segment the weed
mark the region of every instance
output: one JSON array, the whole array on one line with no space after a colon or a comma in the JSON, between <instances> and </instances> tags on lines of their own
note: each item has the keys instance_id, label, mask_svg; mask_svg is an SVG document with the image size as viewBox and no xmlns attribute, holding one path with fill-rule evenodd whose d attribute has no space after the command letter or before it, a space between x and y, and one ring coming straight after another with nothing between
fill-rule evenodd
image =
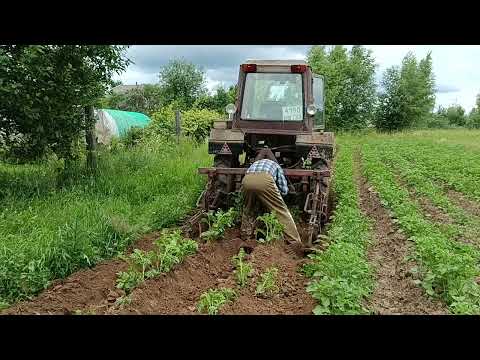
<instances>
[{"instance_id":1,"label":"weed","mask_svg":"<svg viewBox=\"0 0 480 360\"><path fill-rule=\"evenodd\" d=\"M274 241L282 239L284 229L285 229L284 225L279 221L275 213L271 212L257 217L257 220L262 221L266 229L257 228L255 232L257 236L259 232L264 237L257 240L261 243L270 243Z\"/></svg>"},{"instance_id":2,"label":"weed","mask_svg":"<svg viewBox=\"0 0 480 360\"><path fill-rule=\"evenodd\" d=\"M232 302L236 298L237 294L233 289L227 288L222 288L218 289L210 289L206 292L201 295L199 302L197 306L197 310L201 313L206 313L209 315L216 315L222 306L228 302Z\"/></svg>"},{"instance_id":3,"label":"weed","mask_svg":"<svg viewBox=\"0 0 480 360\"><path fill-rule=\"evenodd\" d=\"M244 260L246 254L244 249L242 247L238 253L239 254L233 257L233 261L235 268L236 268L234 272L237 282L240 287L244 287L247 284L249 276L251 276L253 269L251 264L245 263Z\"/></svg>"},{"instance_id":4,"label":"weed","mask_svg":"<svg viewBox=\"0 0 480 360\"><path fill-rule=\"evenodd\" d=\"M256 292L255 292L257 296L270 296L278 292L280 288L276 285L278 270L276 267L269 267L265 272L260 275L260 280L256 288Z\"/></svg>"}]
</instances>

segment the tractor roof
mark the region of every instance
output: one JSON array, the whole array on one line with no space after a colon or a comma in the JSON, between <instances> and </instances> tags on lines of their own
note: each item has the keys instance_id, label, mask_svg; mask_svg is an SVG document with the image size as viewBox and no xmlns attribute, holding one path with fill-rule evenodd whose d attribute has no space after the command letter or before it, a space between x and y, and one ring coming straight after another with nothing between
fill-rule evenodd
<instances>
[{"instance_id":1,"label":"tractor roof","mask_svg":"<svg viewBox=\"0 0 480 360\"><path fill-rule=\"evenodd\" d=\"M283 65L287 66L292 65L308 65L306 61L302 60L254 60L248 59L250 60L245 61L245 64L269 65L278 65L276 66Z\"/></svg>"}]
</instances>

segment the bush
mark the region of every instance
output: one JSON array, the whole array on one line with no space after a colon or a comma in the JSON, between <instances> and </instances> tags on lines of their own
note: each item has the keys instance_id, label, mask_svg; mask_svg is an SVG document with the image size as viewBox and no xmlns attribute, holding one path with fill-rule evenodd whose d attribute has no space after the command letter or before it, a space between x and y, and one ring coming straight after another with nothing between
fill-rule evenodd
<instances>
[{"instance_id":1,"label":"bush","mask_svg":"<svg viewBox=\"0 0 480 360\"><path fill-rule=\"evenodd\" d=\"M472 111L469 116L467 120L466 126L471 129L480 129L480 113L477 111Z\"/></svg>"},{"instance_id":2,"label":"bush","mask_svg":"<svg viewBox=\"0 0 480 360\"><path fill-rule=\"evenodd\" d=\"M143 137L146 131L142 128L136 127L131 127L120 139L120 140L124 145L128 147L132 147L136 145L140 142Z\"/></svg>"},{"instance_id":3,"label":"bush","mask_svg":"<svg viewBox=\"0 0 480 360\"><path fill-rule=\"evenodd\" d=\"M221 117L221 115L215 111L204 109L197 109L193 109L181 112L181 129L183 134L197 141L201 141L207 137L213 125L213 121ZM175 135L175 105L171 104L152 114L152 122L149 126L147 131L150 135L157 134L167 137Z\"/></svg>"},{"instance_id":4,"label":"bush","mask_svg":"<svg viewBox=\"0 0 480 360\"><path fill-rule=\"evenodd\" d=\"M447 117L436 114L432 114L431 116L425 118L424 127L429 128L444 129L453 127L452 126Z\"/></svg>"}]
</instances>

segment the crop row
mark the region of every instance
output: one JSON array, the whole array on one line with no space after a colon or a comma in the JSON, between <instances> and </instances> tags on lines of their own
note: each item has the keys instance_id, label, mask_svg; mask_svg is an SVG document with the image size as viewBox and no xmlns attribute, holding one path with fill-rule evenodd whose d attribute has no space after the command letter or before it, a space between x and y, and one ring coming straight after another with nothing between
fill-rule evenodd
<instances>
[{"instance_id":1,"label":"crop row","mask_svg":"<svg viewBox=\"0 0 480 360\"><path fill-rule=\"evenodd\" d=\"M353 158L353 147L346 144L339 149L336 161L333 187L336 197L337 204L328 231L328 237L331 244L324 252L320 252L310 255L311 262L305 265L303 269L304 273L311 278L307 291L317 300L318 304L314 310L314 314L359 314L368 312L362 304L363 300L370 295L373 290L373 272L366 256L367 246L370 240L370 224L366 217L362 215L359 206L359 193L354 179Z\"/></svg>"},{"instance_id":2,"label":"crop row","mask_svg":"<svg viewBox=\"0 0 480 360\"><path fill-rule=\"evenodd\" d=\"M421 284L429 295L441 297L447 304L453 313L470 314L480 312L480 287L475 281L480 273L478 265L480 254L474 247L451 240L442 230L440 226L427 220L418 205L409 198L409 192L398 184L392 171L383 162L382 156L378 153L378 147L370 143L366 143L362 146L364 175L379 194L383 205L392 211L400 226L415 244L415 251L414 256L420 265Z\"/></svg>"}]
</instances>

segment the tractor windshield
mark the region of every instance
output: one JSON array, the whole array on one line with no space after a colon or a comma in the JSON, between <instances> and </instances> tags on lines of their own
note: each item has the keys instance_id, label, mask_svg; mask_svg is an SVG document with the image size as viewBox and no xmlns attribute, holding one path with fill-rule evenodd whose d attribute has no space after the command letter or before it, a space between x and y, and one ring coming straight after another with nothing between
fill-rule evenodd
<instances>
[{"instance_id":1,"label":"tractor windshield","mask_svg":"<svg viewBox=\"0 0 480 360\"><path fill-rule=\"evenodd\" d=\"M241 114L243 120L295 121L302 121L304 117L304 108L302 74L296 73L247 73L246 76Z\"/></svg>"}]
</instances>

